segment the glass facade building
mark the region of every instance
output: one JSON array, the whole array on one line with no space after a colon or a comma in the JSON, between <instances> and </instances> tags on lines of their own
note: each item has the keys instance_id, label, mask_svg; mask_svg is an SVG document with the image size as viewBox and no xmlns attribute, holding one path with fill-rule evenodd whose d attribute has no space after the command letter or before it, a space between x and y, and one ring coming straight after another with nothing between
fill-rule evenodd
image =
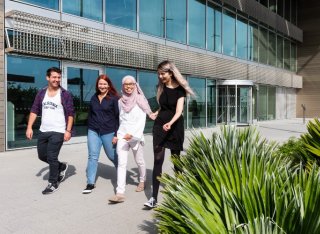
<instances>
[{"instance_id":1,"label":"glass facade building","mask_svg":"<svg viewBox=\"0 0 320 234\"><path fill-rule=\"evenodd\" d=\"M281 105L293 107L296 89L301 88L302 77L297 76L297 45L299 41L299 30L296 26L297 21L295 1L284 2L268 0L253 1L260 10L266 13L271 12L287 22L298 32L297 36L288 34L277 25L272 25L255 17L254 12L242 11L235 6L220 1L198 0L78 0L74 1L66 0L5 0L7 9L15 16L7 17L6 26L6 112L7 126L5 130L6 138L6 150L36 145L34 141L26 141L24 134L31 105L36 92L46 85L45 70L53 65L63 69L62 86L73 94L76 111L75 126L78 138L86 136L86 125L89 101L95 90L95 81L99 74L105 73L110 77L119 92L121 88L121 78L126 75L133 75L140 84L152 108L156 110L158 105L155 97L157 80L156 65L164 59L173 60L197 95L186 99L184 111L186 129L211 127L221 124L250 124L256 121L295 117L295 110L277 108L277 98L281 96ZM152 130L152 121L148 119L145 130L149 134ZM27 16L30 23L29 27L24 22ZM27 33L23 27L28 27Z\"/></svg>"}]
</instances>

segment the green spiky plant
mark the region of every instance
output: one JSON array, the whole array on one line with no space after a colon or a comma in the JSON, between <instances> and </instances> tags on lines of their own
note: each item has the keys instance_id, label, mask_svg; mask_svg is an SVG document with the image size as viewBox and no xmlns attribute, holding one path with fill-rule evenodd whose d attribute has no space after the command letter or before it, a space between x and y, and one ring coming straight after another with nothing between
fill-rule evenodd
<instances>
[{"instance_id":1,"label":"green spiky plant","mask_svg":"<svg viewBox=\"0 0 320 234\"><path fill-rule=\"evenodd\" d=\"M302 163L303 168L310 172L314 164L320 167L320 122L317 118L312 121L309 121L307 125L307 133L302 134L300 138L295 138L293 137L278 147L274 154L279 157L280 157L284 160L289 162L293 165L299 167Z\"/></svg>"},{"instance_id":2,"label":"green spiky plant","mask_svg":"<svg viewBox=\"0 0 320 234\"><path fill-rule=\"evenodd\" d=\"M173 163L183 171L172 176L164 174L161 179L165 186L163 191L164 199L162 203L156 210L156 215L159 221L158 228L161 233L253 233L320 233L320 182L319 169L314 166L309 173L305 173L303 168L296 169L279 157L272 156L276 145L261 138L254 128L250 128L239 130L232 127L223 127L221 135L214 135L208 140L201 134L193 137L186 155L179 160L173 157Z\"/></svg>"},{"instance_id":3,"label":"green spiky plant","mask_svg":"<svg viewBox=\"0 0 320 234\"><path fill-rule=\"evenodd\" d=\"M307 127L307 133L306 133L301 136L301 138L304 143L306 150L313 155L318 162L319 164L320 160L320 122L318 119L314 119L314 120L308 122Z\"/></svg>"}]
</instances>

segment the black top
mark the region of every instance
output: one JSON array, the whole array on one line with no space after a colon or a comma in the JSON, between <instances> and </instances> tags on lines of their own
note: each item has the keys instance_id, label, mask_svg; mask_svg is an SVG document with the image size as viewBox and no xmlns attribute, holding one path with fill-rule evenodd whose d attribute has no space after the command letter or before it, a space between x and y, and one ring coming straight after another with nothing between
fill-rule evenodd
<instances>
[{"instance_id":1,"label":"black top","mask_svg":"<svg viewBox=\"0 0 320 234\"><path fill-rule=\"evenodd\" d=\"M109 96L109 99L103 98L102 102L100 103L98 96L96 94L92 96L90 103L90 109L88 117L88 127L89 129L94 131L101 135L109 134L110 133L114 132L115 137L116 136L119 125L119 117L118 98L114 96Z\"/></svg>"},{"instance_id":2,"label":"black top","mask_svg":"<svg viewBox=\"0 0 320 234\"><path fill-rule=\"evenodd\" d=\"M184 119L182 114L171 127L171 129L167 132L163 130L163 125L167 123L172 119L175 114L178 99L187 95L183 87L179 86L175 88L167 88L165 85L163 91L159 98L160 110L156 119L154 123L153 132L153 143L155 147L160 146L174 150L183 150L184 132Z\"/></svg>"}]
</instances>

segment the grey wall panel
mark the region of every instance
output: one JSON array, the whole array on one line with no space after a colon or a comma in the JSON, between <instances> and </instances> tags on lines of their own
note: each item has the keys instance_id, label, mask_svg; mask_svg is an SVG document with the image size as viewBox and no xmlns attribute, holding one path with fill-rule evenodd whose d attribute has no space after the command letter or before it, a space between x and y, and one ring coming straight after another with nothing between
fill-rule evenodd
<instances>
[{"instance_id":1,"label":"grey wall panel","mask_svg":"<svg viewBox=\"0 0 320 234\"><path fill-rule=\"evenodd\" d=\"M83 26L62 21L54 20L49 18L37 16L18 11L10 13L10 17L13 21L13 28L14 34L12 44L11 52L64 59L103 64L115 65L146 69L155 70L160 62L166 59L174 61L183 74L220 79L247 79L264 84L276 85L285 84L286 87L291 87L297 83L303 77L297 77L297 82L293 83L282 81L282 76L278 77L276 75L285 73L291 76L292 72L281 70L276 68L258 64L254 65L249 62L227 57L217 57L204 51L203 53L157 43L112 32L104 31L92 28L84 28Z\"/></svg>"}]
</instances>

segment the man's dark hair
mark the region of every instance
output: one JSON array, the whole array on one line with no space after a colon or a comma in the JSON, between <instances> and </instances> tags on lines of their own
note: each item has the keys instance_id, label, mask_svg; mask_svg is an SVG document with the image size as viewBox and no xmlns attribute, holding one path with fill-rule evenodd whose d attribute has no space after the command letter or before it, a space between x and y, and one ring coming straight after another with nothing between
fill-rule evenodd
<instances>
[{"instance_id":1,"label":"man's dark hair","mask_svg":"<svg viewBox=\"0 0 320 234\"><path fill-rule=\"evenodd\" d=\"M55 72L61 75L62 73L61 69L60 69L56 67L52 67L48 69L46 73L46 76L49 77L50 77L52 72Z\"/></svg>"}]
</instances>

